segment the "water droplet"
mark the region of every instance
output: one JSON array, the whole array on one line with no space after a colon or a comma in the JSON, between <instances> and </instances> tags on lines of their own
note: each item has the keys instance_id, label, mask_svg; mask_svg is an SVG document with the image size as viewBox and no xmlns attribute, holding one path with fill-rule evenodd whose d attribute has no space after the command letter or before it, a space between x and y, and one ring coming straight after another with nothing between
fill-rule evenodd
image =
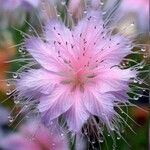
<instances>
[{"instance_id":1,"label":"water droplet","mask_svg":"<svg viewBox=\"0 0 150 150\"><path fill-rule=\"evenodd\" d=\"M113 127L111 127L111 130L114 131L116 129Z\"/></svg>"},{"instance_id":2,"label":"water droplet","mask_svg":"<svg viewBox=\"0 0 150 150\"><path fill-rule=\"evenodd\" d=\"M18 51L20 53L22 53L22 48L19 48Z\"/></svg>"},{"instance_id":3,"label":"water droplet","mask_svg":"<svg viewBox=\"0 0 150 150\"><path fill-rule=\"evenodd\" d=\"M141 51L144 52L147 50L144 48L142 48Z\"/></svg>"},{"instance_id":4,"label":"water droplet","mask_svg":"<svg viewBox=\"0 0 150 150\"><path fill-rule=\"evenodd\" d=\"M11 90L7 90L6 93L6 95L10 95L11 94Z\"/></svg>"},{"instance_id":5,"label":"water droplet","mask_svg":"<svg viewBox=\"0 0 150 150\"><path fill-rule=\"evenodd\" d=\"M102 143L105 141L103 139L99 139L99 142Z\"/></svg>"},{"instance_id":6,"label":"water droplet","mask_svg":"<svg viewBox=\"0 0 150 150\"><path fill-rule=\"evenodd\" d=\"M131 23L130 26L133 27L136 25L133 23Z\"/></svg>"},{"instance_id":7,"label":"water droplet","mask_svg":"<svg viewBox=\"0 0 150 150\"><path fill-rule=\"evenodd\" d=\"M10 82L8 82L5 84L9 87L10 86Z\"/></svg>"},{"instance_id":8,"label":"water droplet","mask_svg":"<svg viewBox=\"0 0 150 150\"><path fill-rule=\"evenodd\" d=\"M109 137L110 137L110 134L106 135Z\"/></svg>"},{"instance_id":9,"label":"water droplet","mask_svg":"<svg viewBox=\"0 0 150 150\"><path fill-rule=\"evenodd\" d=\"M62 1L61 2L62 5L66 5L66 2L64 0Z\"/></svg>"},{"instance_id":10,"label":"water droplet","mask_svg":"<svg viewBox=\"0 0 150 150\"><path fill-rule=\"evenodd\" d=\"M147 58L148 57L146 53L145 55L144 53L143 58Z\"/></svg>"},{"instance_id":11,"label":"water droplet","mask_svg":"<svg viewBox=\"0 0 150 150\"><path fill-rule=\"evenodd\" d=\"M101 0L100 5L103 6L104 4L103 0L102 2Z\"/></svg>"},{"instance_id":12,"label":"water droplet","mask_svg":"<svg viewBox=\"0 0 150 150\"><path fill-rule=\"evenodd\" d=\"M117 140L120 140L122 138L119 136L118 135Z\"/></svg>"},{"instance_id":13,"label":"water droplet","mask_svg":"<svg viewBox=\"0 0 150 150\"><path fill-rule=\"evenodd\" d=\"M18 100L14 100L14 102L15 104L19 104L21 102Z\"/></svg>"},{"instance_id":14,"label":"water droplet","mask_svg":"<svg viewBox=\"0 0 150 150\"><path fill-rule=\"evenodd\" d=\"M16 79L18 76L17 72L16 74L15 72L13 75L13 79L14 77Z\"/></svg>"},{"instance_id":15,"label":"water droplet","mask_svg":"<svg viewBox=\"0 0 150 150\"><path fill-rule=\"evenodd\" d=\"M138 100L140 98L138 96L134 96L133 98L134 100Z\"/></svg>"},{"instance_id":16,"label":"water droplet","mask_svg":"<svg viewBox=\"0 0 150 150\"><path fill-rule=\"evenodd\" d=\"M126 67L126 63L122 63L123 66Z\"/></svg>"},{"instance_id":17,"label":"water droplet","mask_svg":"<svg viewBox=\"0 0 150 150\"><path fill-rule=\"evenodd\" d=\"M106 13L106 11L103 11L102 14L105 15Z\"/></svg>"},{"instance_id":18,"label":"water droplet","mask_svg":"<svg viewBox=\"0 0 150 150\"><path fill-rule=\"evenodd\" d=\"M135 79L132 81L135 83L139 82Z\"/></svg>"},{"instance_id":19,"label":"water droplet","mask_svg":"<svg viewBox=\"0 0 150 150\"><path fill-rule=\"evenodd\" d=\"M84 14L87 14L87 11L85 9Z\"/></svg>"},{"instance_id":20,"label":"water droplet","mask_svg":"<svg viewBox=\"0 0 150 150\"><path fill-rule=\"evenodd\" d=\"M24 108L28 108L28 107L27 103L25 106L24 104Z\"/></svg>"},{"instance_id":21,"label":"water droplet","mask_svg":"<svg viewBox=\"0 0 150 150\"><path fill-rule=\"evenodd\" d=\"M142 69L145 67L143 66L138 67L141 69Z\"/></svg>"},{"instance_id":22,"label":"water droplet","mask_svg":"<svg viewBox=\"0 0 150 150\"><path fill-rule=\"evenodd\" d=\"M13 121L13 117L12 116L8 116L9 122L12 123Z\"/></svg>"}]
</instances>

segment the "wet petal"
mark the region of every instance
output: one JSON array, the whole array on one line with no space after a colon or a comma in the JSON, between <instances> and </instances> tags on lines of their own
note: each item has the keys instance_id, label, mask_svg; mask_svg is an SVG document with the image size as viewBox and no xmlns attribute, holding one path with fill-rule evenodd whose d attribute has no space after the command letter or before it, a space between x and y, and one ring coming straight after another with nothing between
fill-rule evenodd
<instances>
[{"instance_id":1,"label":"wet petal","mask_svg":"<svg viewBox=\"0 0 150 150\"><path fill-rule=\"evenodd\" d=\"M44 69L33 69L26 72L25 72L20 75L20 79L18 79L16 84L17 90L18 91L20 91L20 96L23 96L28 97L30 93L31 98L33 96L37 96L42 93L45 94L50 94L56 87L58 83L57 76L55 76L46 70Z\"/></svg>"},{"instance_id":2,"label":"wet petal","mask_svg":"<svg viewBox=\"0 0 150 150\"><path fill-rule=\"evenodd\" d=\"M82 100L80 96L78 98L77 94L74 98L74 103L70 109L66 112L65 117L66 118L69 129L70 130L76 132L80 132L82 127L89 117L89 114L86 110L83 104Z\"/></svg>"},{"instance_id":3,"label":"wet petal","mask_svg":"<svg viewBox=\"0 0 150 150\"><path fill-rule=\"evenodd\" d=\"M53 91L53 92L50 96L44 97L43 96L40 100L40 103L38 107L39 111L42 112L42 117L45 123L46 122L52 120L58 117L67 111L73 104L74 103L73 96L70 92L70 91L65 90L61 88L55 91Z\"/></svg>"},{"instance_id":4,"label":"wet petal","mask_svg":"<svg viewBox=\"0 0 150 150\"><path fill-rule=\"evenodd\" d=\"M41 39L34 37L30 37L32 38L26 39L25 45L27 49L29 52L40 65L46 69L53 72L58 72L62 69L60 69L62 65L61 64L58 59L57 60L58 55L55 50L52 46L46 43L44 43Z\"/></svg>"}]
</instances>

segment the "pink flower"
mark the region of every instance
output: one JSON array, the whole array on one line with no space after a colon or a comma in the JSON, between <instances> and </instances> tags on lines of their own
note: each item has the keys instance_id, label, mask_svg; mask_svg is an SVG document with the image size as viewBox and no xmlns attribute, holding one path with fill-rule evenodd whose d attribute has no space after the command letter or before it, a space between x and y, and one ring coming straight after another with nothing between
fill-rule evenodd
<instances>
[{"instance_id":1,"label":"pink flower","mask_svg":"<svg viewBox=\"0 0 150 150\"><path fill-rule=\"evenodd\" d=\"M142 15L147 15L148 13L148 5L149 1L147 0L135 0L137 1L133 0L123 0L122 4L121 5L122 9L127 10L125 11L136 12L140 12L141 8L142 10L142 11L141 15L144 16Z\"/></svg>"},{"instance_id":2,"label":"pink flower","mask_svg":"<svg viewBox=\"0 0 150 150\"><path fill-rule=\"evenodd\" d=\"M124 0L120 1L118 9L116 12L117 17L122 21L124 20L128 21L128 19L131 23L131 21L134 22L137 28L137 32L139 32L139 30L143 32L147 32L149 27L148 28L148 24L147 22L149 19L149 0ZM116 0L108 0L106 4L106 8L111 9L109 10L113 9L113 4L114 4L118 1Z\"/></svg>"},{"instance_id":3,"label":"pink flower","mask_svg":"<svg viewBox=\"0 0 150 150\"><path fill-rule=\"evenodd\" d=\"M149 0L123 0L123 2L121 4L120 8L123 14L126 15L124 14L128 15L132 15L135 17L133 18L135 22L138 26L141 29L145 31L146 30L147 32L148 28L148 24L146 22L148 21L149 15Z\"/></svg>"},{"instance_id":4,"label":"pink flower","mask_svg":"<svg viewBox=\"0 0 150 150\"><path fill-rule=\"evenodd\" d=\"M71 0L69 1L69 5L68 9L71 14L76 17L82 16L80 15L83 13L84 5L84 1L83 0L79 0L73 1L75 0Z\"/></svg>"},{"instance_id":5,"label":"pink flower","mask_svg":"<svg viewBox=\"0 0 150 150\"><path fill-rule=\"evenodd\" d=\"M0 0L1 6L0 5L1 9L8 11L12 11L20 7L23 8L28 8L26 9L33 7L31 8L36 7L34 8L38 7L39 1L40 0Z\"/></svg>"},{"instance_id":6,"label":"pink flower","mask_svg":"<svg viewBox=\"0 0 150 150\"><path fill-rule=\"evenodd\" d=\"M132 68L124 69L119 66L125 56L132 53L131 50L132 47L129 39L119 34L111 34L111 30L109 26L106 26L99 11L92 10L88 12L87 16L80 21L77 26L70 30L61 22L55 19L50 21L46 26L44 31L45 41L38 37L31 36L26 39L24 44L28 52L31 54L38 64L38 69L30 69L27 71L21 73L16 83L16 93L18 96L18 100L24 98L23 104L28 106L33 104L34 102L38 102L38 108L44 121L48 122L63 115L66 121L70 131L78 133L89 118L93 115L98 117L102 123L106 124L107 128L116 128L118 115L114 108L119 107L119 103L124 103L128 102L127 95L130 79L136 77L136 71Z\"/></svg>"},{"instance_id":7,"label":"pink flower","mask_svg":"<svg viewBox=\"0 0 150 150\"><path fill-rule=\"evenodd\" d=\"M0 139L0 147L4 149L11 150L68 150L68 146L66 138L63 134L61 134L53 127L50 128L50 131L37 121L33 121L32 119L32 122L29 122L21 126L20 130L16 133L11 134Z\"/></svg>"},{"instance_id":8,"label":"pink flower","mask_svg":"<svg viewBox=\"0 0 150 150\"><path fill-rule=\"evenodd\" d=\"M22 26L24 22L26 17L26 13L29 12L30 12L30 13L34 11L34 9L38 7L40 3L40 1L38 0L0 0L0 26L1 30L5 29L11 26L17 25Z\"/></svg>"},{"instance_id":9,"label":"pink flower","mask_svg":"<svg viewBox=\"0 0 150 150\"><path fill-rule=\"evenodd\" d=\"M68 10L69 12L73 18L78 19L82 17L83 15L87 13L87 11L86 11L88 7L92 7L92 8L96 9L103 5L103 2L101 2L98 0L90 0L92 1L86 0L71 0L69 1Z\"/></svg>"}]
</instances>

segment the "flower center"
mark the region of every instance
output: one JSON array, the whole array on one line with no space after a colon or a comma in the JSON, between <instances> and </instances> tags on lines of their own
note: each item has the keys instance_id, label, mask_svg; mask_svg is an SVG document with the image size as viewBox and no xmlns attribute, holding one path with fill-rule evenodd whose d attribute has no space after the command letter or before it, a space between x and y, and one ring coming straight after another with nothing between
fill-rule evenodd
<instances>
[{"instance_id":1,"label":"flower center","mask_svg":"<svg viewBox=\"0 0 150 150\"><path fill-rule=\"evenodd\" d=\"M88 70L80 68L80 69L76 71L72 71L70 75L68 77L61 81L61 84L68 85L72 92L76 90L79 90L80 92L84 92L85 88L89 82L91 82L96 76L96 74L92 73L91 74Z\"/></svg>"}]
</instances>

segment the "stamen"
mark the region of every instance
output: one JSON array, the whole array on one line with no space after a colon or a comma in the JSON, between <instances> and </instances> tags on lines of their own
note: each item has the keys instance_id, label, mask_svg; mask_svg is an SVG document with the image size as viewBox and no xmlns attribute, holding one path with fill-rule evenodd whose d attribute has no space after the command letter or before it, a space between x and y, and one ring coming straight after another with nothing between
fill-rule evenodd
<instances>
[{"instance_id":1,"label":"stamen","mask_svg":"<svg viewBox=\"0 0 150 150\"><path fill-rule=\"evenodd\" d=\"M96 74L91 74L87 75L87 78L92 78L96 77Z\"/></svg>"}]
</instances>

